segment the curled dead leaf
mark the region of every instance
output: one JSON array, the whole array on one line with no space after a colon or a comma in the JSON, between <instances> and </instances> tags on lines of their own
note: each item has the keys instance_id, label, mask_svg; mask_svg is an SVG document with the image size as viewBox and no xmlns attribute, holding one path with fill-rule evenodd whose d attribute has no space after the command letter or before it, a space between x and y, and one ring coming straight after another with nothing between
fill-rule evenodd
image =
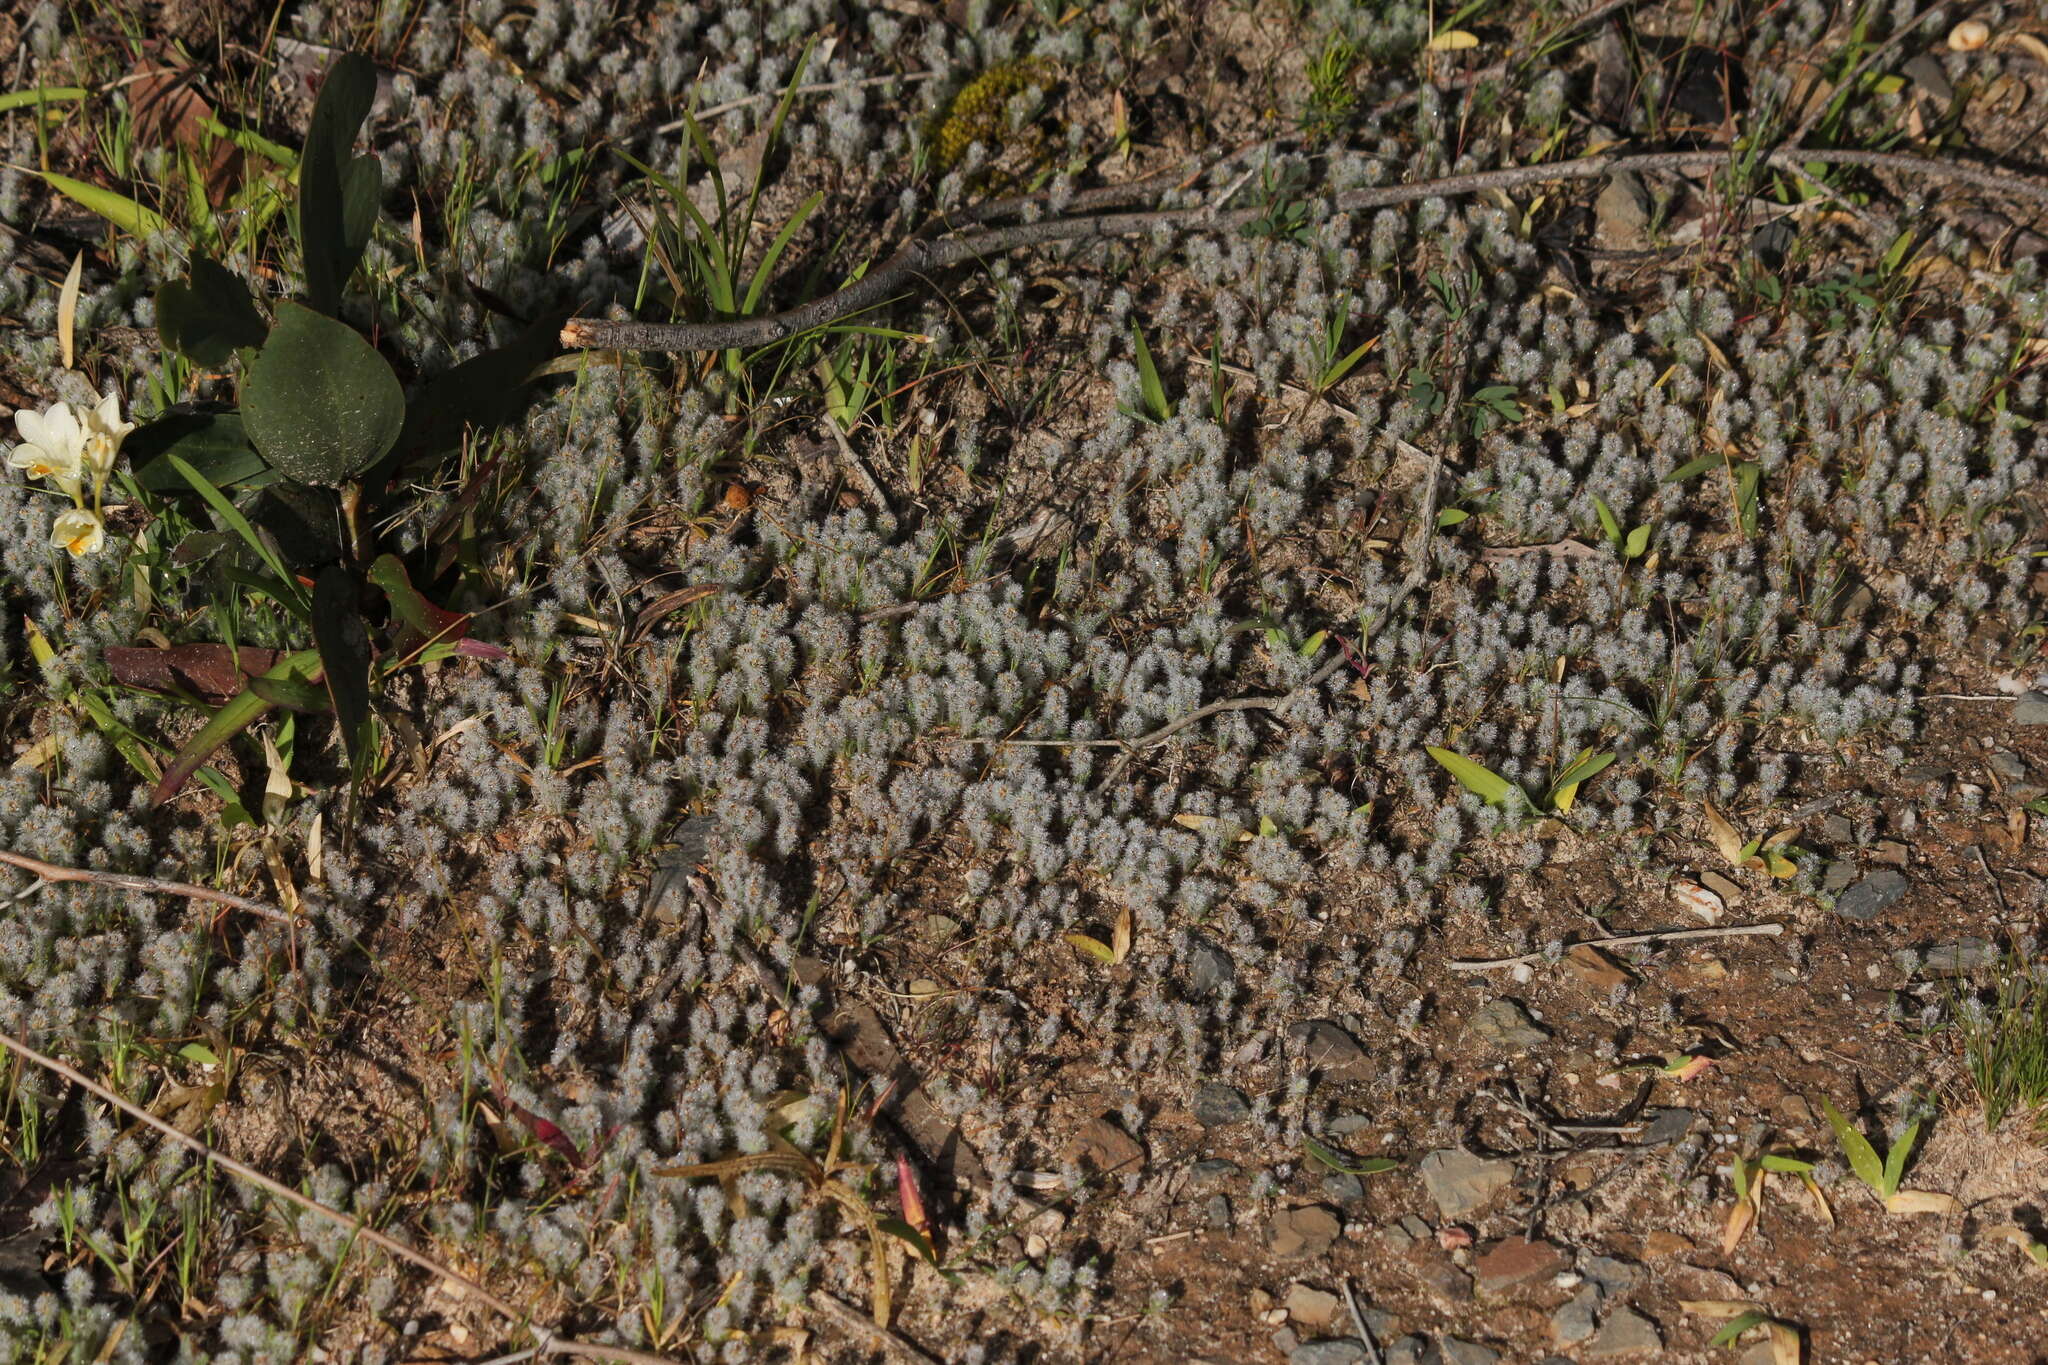
<instances>
[{"instance_id":1,"label":"curled dead leaf","mask_svg":"<svg viewBox=\"0 0 2048 1365\"><path fill-rule=\"evenodd\" d=\"M1703 812L1707 824L1709 839L1724 859L1732 866L1740 866L1744 860L1745 841L1730 821L1710 802L1703 802Z\"/></svg>"},{"instance_id":2,"label":"curled dead leaf","mask_svg":"<svg viewBox=\"0 0 2048 1365\"><path fill-rule=\"evenodd\" d=\"M1923 1214L1946 1215L1961 1212L1961 1205L1953 1196L1943 1193L1928 1191L1900 1190L1891 1195L1884 1203L1888 1212L1901 1215L1918 1215Z\"/></svg>"},{"instance_id":3,"label":"curled dead leaf","mask_svg":"<svg viewBox=\"0 0 2048 1365\"><path fill-rule=\"evenodd\" d=\"M1766 1323L1774 1365L1800 1365L1804 1358L1803 1339L1799 1331L1789 1324L1773 1320Z\"/></svg>"},{"instance_id":4,"label":"curled dead leaf","mask_svg":"<svg viewBox=\"0 0 2048 1365\"><path fill-rule=\"evenodd\" d=\"M1756 1222L1757 1206L1750 1198L1738 1199L1730 1211L1723 1231L1722 1248L1724 1256L1732 1255Z\"/></svg>"},{"instance_id":5,"label":"curled dead leaf","mask_svg":"<svg viewBox=\"0 0 2048 1365\"><path fill-rule=\"evenodd\" d=\"M1720 1320L1731 1319L1747 1313L1764 1311L1761 1305L1753 1301L1741 1300L1709 1300L1680 1300L1679 1305L1682 1311L1695 1315Z\"/></svg>"}]
</instances>

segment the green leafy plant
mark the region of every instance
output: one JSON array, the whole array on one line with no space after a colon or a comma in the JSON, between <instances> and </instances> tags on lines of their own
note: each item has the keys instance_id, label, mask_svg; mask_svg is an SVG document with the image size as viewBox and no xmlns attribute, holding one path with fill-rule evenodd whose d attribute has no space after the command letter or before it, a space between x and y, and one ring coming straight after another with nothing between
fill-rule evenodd
<instances>
[{"instance_id":1,"label":"green leafy plant","mask_svg":"<svg viewBox=\"0 0 2048 1365\"><path fill-rule=\"evenodd\" d=\"M1143 407L1139 410L1125 409L1141 419L1154 424L1164 423L1172 417L1172 408L1152 354L1141 329L1134 320L1131 328Z\"/></svg>"},{"instance_id":2,"label":"green leafy plant","mask_svg":"<svg viewBox=\"0 0 2048 1365\"><path fill-rule=\"evenodd\" d=\"M1977 999L1955 1002L1952 1012L1966 1070L1983 1105L1986 1130L1995 1130L2010 1113L2026 1114L2035 1128L2048 1128L2048 983L2044 983L2041 964L2016 953L2001 955L1993 969L1993 998L1988 1005Z\"/></svg>"},{"instance_id":3,"label":"green leafy plant","mask_svg":"<svg viewBox=\"0 0 2048 1365\"><path fill-rule=\"evenodd\" d=\"M1318 395L1325 393L1348 375L1379 342L1377 334L1346 353L1343 349L1344 331L1349 314L1350 294L1341 293L1333 304L1327 317L1317 359L1317 372L1313 388Z\"/></svg>"},{"instance_id":4,"label":"green leafy plant","mask_svg":"<svg viewBox=\"0 0 2048 1365\"><path fill-rule=\"evenodd\" d=\"M1358 97L1354 79L1362 63L1362 56L1349 38L1339 31L1332 31L1308 63L1305 73L1309 83L1309 95L1300 121L1303 132L1311 138L1328 138L1342 131L1355 114Z\"/></svg>"},{"instance_id":5,"label":"green leafy plant","mask_svg":"<svg viewBox=\"0 0 2048 1365\"><path fill-rule=\"evenodd\" d=\"M1881 1159L1871 1141L1846 1118L1830 1101L1823 1097L1822 1108L1852 1171L1892 1213L1949 1212L1958 1206L1949 1195L1900 1189L1904 1173L1920 1134L1922 1119L1915 1116Z\"/></svg>"},{"instance_id":6,"label":"green leafy plant","mask_svg":"<svg viewBox=\"0 0 2048 1365\"><path fill-rule=\"evenodd\" d=\"M1471 430L1475 438L1499 427L1521 421L1525 415L1516 395L1517 391L1512 385L1489 385L1474 391L1466 401Z\"/></svg>"},{"instance_id":7,"label":"green leafy plant","mask_svg":"<svg viewBox=\"0 0 2048 1365\"><path fill-rule=\"evenodd\" d=\"M1609 767L1619 757L1613 752L1582 751L1555 776L1539 800L1520 785L1468 757L1440 746L1426 746L1425 751L1462 786L1490 805L1528 813L1568 813L1581 785Z\"/></svg>"},{"instance_id":8,"label":"green leafy plant","mask_svg":"<svg viewBox=\"0 0 2048 1365\"><path fill-rule=\"evenodd\" d=\"M1653 528L1647 524L1639 525L1624 533L1621 524L1604 500L1595 495L1593 500L1597 517L1603 534L1616 554L1625 564L1643 556L1646 552Z\"/></svg>"}]
</instances>

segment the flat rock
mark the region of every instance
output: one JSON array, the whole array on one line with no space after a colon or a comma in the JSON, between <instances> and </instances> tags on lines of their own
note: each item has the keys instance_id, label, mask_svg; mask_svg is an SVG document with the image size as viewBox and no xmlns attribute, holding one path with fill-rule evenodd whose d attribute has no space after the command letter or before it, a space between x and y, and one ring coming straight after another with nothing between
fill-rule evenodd
<instances>
[{"instance_id":1,"label":"flat rock","mask_svg":"<svg viewBox=\"0 0 2048 1365\"><path fill-rule=\"evenodd\" d=\"M1846 888L1837 899L1834 906L1835 914L1858 923L1872 920L1903 898L1908 888L1908 880L1902 872L1890 867L1870 872Z\"/></svg>"},{"instance_id":2,"label":"flat rock","mask_svg":"<svg viewBox=\"0 0 2048 1365\"><path fill-rule=\"evenodd\" d=\"M1142 1169L1145 1163L1145 1152L1139 1143L1105 1115L1090 1120L1079 1129L1063 1151L1063 1156L1098 1174L1130 1174Z\"/></svg>"},{"instance_id":3,"label":"flat rock","mask_svg":"<svg viewBox=\"0 0 2048 1365\"><path fill-rule=\"evenodd\" d=\"M1218 1231L1229 1231L1233 1225L1232 1207L1227 1196L1219 1193L1210 1196L1206 1202L1204 1209L1205 1222L1210 1229Z\"/></svg>"},{"instance_id":4,"label":"flat rock","mask_svg":"<svg viewBox=\"0 0 2048 1365\"><path fill-rule=\"evenodd\" d=\"M1432 1231L1427 1223L1416 1215L1410 1214L1380 1228L1380 1237L1389 1248L1397 1252L1408 1252L1415 1244L1431 1239Z\"/></svg>"},{"instance_id":5,"label":"flat rock","mask_svg":"<svg viewBox=\"0 0 2048 1365\"><path fill-rule=\"evenodd\" d=\"M1535 1024L1521 1004L1513 1000L1501 999L1484 1004L1471 1016L1470 1026L1474 1034L1495 1048L1514 1053L1524 1053L1548 1040L1548 1033Z\"/></svg>"},{"instance_id":6,"label":"flat rock","mask_svg":"<svg viewBox=\"0 0 2048 1365\"><path fill-rule=\"evenodd\" d=\"M1531 1280L1554 1275L1564 1268L1565 1256L1548 1242L1513 1235L1493 1244L1474 1263L1474 1273L1479 1289L1485 1294L1498 1294Z\"/></svg>"},{"instance_id":7,"label":"flat rock","mask_svg":"<svg viewBox=\"0 0 2048 1365\"><path fill-rule=\"evenodd\" d=\"M1440 1339L1431 1351L1424 1352L1424 1365L1440 1362L1444 1365L1497 1365L1500 1359L1499 1353L1482 1345L1456 1338L1446 1337Z\"/></svg>"},{"instance_id":8,"label":"flat rock","mask_svg":"<svg viewBox=\"0 0 2048 1365\"><path fill-rule=\"evenodd\" d=\"M1624 1259L1606 1256L1592 1256L1580 1266L1581 1273L1606 1296L1619 1297L1637 1285L1642 1277L1642 1267L1634 1262Z\"/></svg>"},{"instance_id":9,"label":"flat rock","mask_svg":"<svg viewBox=\"0 0 2048 1365\"><path fill-rule=\"evenodd\" d=\"M1632 248L1642 245L1654 206L1653 196L1636 173L1623 171L1613 176L1599 194L1594 205L1596 235L1603 246L1610 248Z\"/></svg>"},{"instance_id":10,"label":"flat rock","mask_svg":"<svg viewBox=\"0 0 2048 1365\"><path fill-rule=\"evenodd\" d=\"M1550 1322L1554 1340L1561 1345L1575 1344L1592 1337L1596 1329L1596 1311L1601 1301L1601 1293L1595 1285L1585 1285L1567 1302L1552 1312Z\"/></svg>"},{"instance_id":11,"label":"flat rock","mask_svg":"<svg viewBox=\"0 0 2048 1365\"><path fill-rule=\"evenodd\" d=\"M1384 1365L1423 1365L1427 1346L1422 1338L1408 1334L1395 1340L1388 1345L1383 1353Z\"/></svg>"},{"instance_id":12,"label":"flat rock","mask_svg":"<svg viewBox=\"0 0 2048 1365\"><path fill-rule=\"evenodd\" d=\"M1647 1124L1637 1139L1638 1145L1648 1147L1665 1145L1683 1139L1692 1128L1696 1119L1695 1111L1682 1108L1663 1108L1649 1111Z\"/></svg>"},{"instance_id":13,"label":"flat rock","mask_svg":"<svg viewBox=\"0 0 2048 1365\"><path fill-rule=\"evenodd\" d=\"M1329 1172L1324 1175L1319 1185L1324 1197L1340 1206L1362 1202L1365 1193L1363 1184L1359 1177L1343 1172Z\"/></svg>"},{"instance_id":14,"label":"flat rock","mask_svg":"<svg viewBox=\"0 0 2048 1365\"><path fill-rule=\"evenodd\" d=\"M1188 953L1188 980L1190 989L1197 995L1204 998L1219 998L1228 996L1234 988L1236 974L1234 961L1227 952L1217 945L1206 940L1198 940Z\"/></svg>"},{"instance_id":15,"label":"flat rock","mask_svg":"<svg viewBox=\"0 0 2048 1365\"><path fill-rule=\"evenodd\" d=\"M1472 1277L1432 1245L1419 1245L1411 1250L1408 1269L1417 1280L1441 1298L1452 1303L1461 1303L1473 1298Z\"/></svg>"},{"instance_id":16,"label":"flat rock","mask_svg":"<svg viewBox=\"0 0 2048 1365\"><path fill-rule=\"evenodd\" d=\"M1837 860L1829 863L1822 877L1822 890L1829 895L1838 894L1856 878L1858 871L1856 864L1847 860Z\"/></svg>"},{"instance_id":17,"label":"flat rock","mask_svg":"<svg viewBox=\"0 0 2048 1365\"><path fill-rule=\"evenodd\" d=\"M1921 970L1924 975L1959 975L1972 973L1992 965L1999 959L2000 952L1984 939L1972 937L1933 947L1927 952Z\"/></svg>"},{"instance_id":18,"label":"flat rock","mask_svg":"<svg viewBox=\"0 0 2048 1365\"><path fill-rule=\"evenodd\" d=\"M1343 1304L1337 1295L1303 1284L1298 1283L1291 1286L1281 1302L1292 1320L1312 1329L1323 1329L1329 1327L1343 1310Z\"/></svg>"},{"instance_id":19,"label":"flat rock","mask_svg":"<svg viewBox=\"0 0 2048 1365\"><path fill-rule=\"evenodd\" d=\"M1585 1350L1585 1359L1606 1359L1635 1354L1662 1351L1663 1341L1655 1323L1645 1316L1629 1308L1617 1308L1608 1318Z\"/></svg>"},{"instance_id":20,"label":"flat rock","mask_svg":"<svg viewBox=\"0 0 2048 1365\"><path fill-rule=\"evenodd\" d=\"M1598 948L1587 944L1579 944L1566 951L1563 961L1564 968L1584 986L1594 993L1605 996L1618 987L1624 987L1632 980L1631 975L1610 955Z\"/></svg>"},{"instance_id":21,"label":"flat rock","mask_svg":"<svg viewBox=\"0 0 2048 1365\"><path fill-rule=\"evenodd\" d=\"M2048 725L2048 692L2029 691L2016 700L2010 718L2015 725L2034 726Z\"/></svg>"},{"instance_id":22,"label":"flat rock","mask_svg":"<svg viewBox=\"0 0 2048 1365\"><path fill-rule=\"evenodd\" d=\"M1324 1255L1341 1234L1341 1223L1335 1212L1322 1205L1310 1205L1275 1213L1268 1236L1268 1248L1274 1255L1286 1258L1307 1258Z\"/></svg>"},{"instance_id":23,"label":"flat rock","mask_svg":"<svg viewBox=\"0 0 2048 1365\"><path fill-rule=\"evenodd\" d=\"M1303 1342L1288 1353L1288 1365L1363 1365L1369 1358L1362 1342L1356 1338L1335 1338Z\"/></svg>"},{"instance_id":24,"label":"flat rock","mask_svg":"<svg viewBox=\"0 0 2048 1365\"><path fill-rule=\"evenodd\" d=\"M1446 1218L1461 1218L1481 1208L1514 1180L1515 1168L1511 1161L1483 1158L1459 1149L1441 1149L1430 1153L1420 1162L1419 1173L1431 1198Z\"/></svg>"},{"instance_id":25,"label":"flat rock","mask_svg":"<svg viewBox=\"0 0 2048 1365\"><path fill-rule=\"evenodd\" d=\"M1326 1079L1340 1082L1373 1080L1375 1070L1369 1055L1350 1033L1330 1020L1315 1020L1295 1024L1289 1028L1289 1036L1302 1050L1310 1066L1323 1074Z\"/></svg>"},{"instance_id":26,"label":"flat rock","mask_svg":"<svg viewBox=\"0 0 2048 1365\"><path fill-rule=\"evenodd\" d=\"M1237 1163L1226 1158L1209 1158L1196 1162L1190 1169L1191 1179L1199 1186L1209 1186L1218 1184L1238 1174L1241 1169Z\"/></svg>"},{"instance_id":27,"label":"flat rock","mask_svg":"<svg viewBox=\"0 0 2048 1365\"><path fill-rule=\"evenodd\" d=\"M1245 1122L1252 1117L1251 1107L1245 1095L1234 1087L1222 1083L1213 1082L1202 1085L1195 1093L1190 1106L1194 1117L1204 1128L1214 1128Z\"/></svg>"},{"instance_id":28,"label":"flat rock","mask_svg":"<svg viewBox=\"0 0 2048 1365\"><path fill-rule=\"evenodd\" d=\"M1331 1135L1340 1138L1350 1137L1371 1127L1372 1121L1369 1116L1359 1113L1345 1113L1332 1118L1328 1123L1325 1130Z\"/></svg>"}]
</instances>

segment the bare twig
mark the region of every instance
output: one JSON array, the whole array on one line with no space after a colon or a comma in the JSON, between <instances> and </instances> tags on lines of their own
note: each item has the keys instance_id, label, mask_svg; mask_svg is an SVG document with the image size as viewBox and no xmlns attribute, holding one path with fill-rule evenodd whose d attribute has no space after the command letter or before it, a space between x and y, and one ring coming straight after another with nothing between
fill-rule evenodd
<instances>
[{"instance_id":1,"label":"bare twig","mask_svg":"<svg viewBox=\"0 0 2048 1365\"><path fill-rule=\"evenodd\" d=\"M1340 1280L1349 1314L1366 1355L1367 1365L1383 1365L1383 1360L1373 1335L1366 1324L1347 1276Z\"/></svg>"},{"instance_id":2,"label":"bare twig","mask_svg":"<svg viewBox=\"0 0 2048 1365\"><path fill-rule=\"evenodd\" d=\"M39 1052L5 1032L0 1032L0 1046L76 1085L222 1169L299 1208L347 1227L352 1237L374 1245L460 1289L538 1338L538 1353L620 1362L630 1365L670 1365L669 1358L628 1348L557 1337L532 1323L527 1312L439 1260L342 1211L332 1209L230 1157L121 1097L66 1063Z\"/></svg>"},{"instance_id":3,"label":"bare twig","mask_svg":"<svg viewBox=\"0 0 2048 1365\"><path fill-rule=\"evenodd\" d=\"M1161 228L1235 230L1253 222L1266 210L1213 211L1206 206L1051 218L943 239L915 236L878 267L838 291L776 314L696 324L663 324L573 319L562 328L559 341L566 347L686 353L770 344L876 306L934 272L1031 246L1146 234ZM1345 212L1564 181L1603 178L1623 172L1698 171L1726 164L1737 154L1727 147L1622 155L1601 154L1562 162L1502 168L1412 183L1356 189L1332 196L1330 203ZM1760 157L1761 162L1795 173L1808 164L1849 165L1949 181L2048 203L2048 184L1994 167L1896 153L1789 146Z\"/></svg>"},{"instance_id":4,"label":"bare twig","mask_svg":"<svg viewBox=\"0 0 2048 1365\"><path fill-rule=\"evenodd\" d=\"M1766 924L1653 932L1587 940L1566 945L1566 951L1582 946L1604 948L1656 943L1743 936L1777 936L1784 932L1783 924ZM1546 960L1547 952L1537 951L1513 957L1499 959L1452 961L1446 965L1453 971L1474 972L1508 969L1523 965L1532 965Z\"/></svg>"},{"instance_id":5,"label":"bare twig","mask_svg":"<svg viewBox=\"0 0 2048 1365\"><path fill-rule=\"evenodd\" d=\"M896 1332L879 1324L821 1288L813 1290L809 1300L810 1304L847 1331L872 1342L889 1355L915 1365L940 1365L936 1359Z\"/></svg>"},{"instance_id":6,"label":"bare twig","mask_svg":"<svg viewBox=\"0 0 2048 1365\"><path fill-rule=\"evenodd\" d=\"M1495 562L1520 558L1555 554L1565 558L1596 559L1600 557L1598 549L1586 543L1567 538L1558 541L1533 544L1484 547L1480 552L1480 559L1485 562Z\"/></svg>"},{"instance_id":7,"label":"bare twig","mask_svg":"<svg viewBox=\"0 0 2048 1365\"><path fill-rule=\"evenodd\" d=\"M781 98L786 93L793 95L809 95L838 92L842 90L898 84L917 84L937 78L942 73L929 70L902 74L895 74L802 85L789 92L770 90L727 101L696 112L693 117L701 124L748 106ZM666 135L679 131L687 125L687 119L678 119L657 127L656 133Z\"/></svg>"},{"instance_id":8,"label":"bare twig","mask_svg":"<svg viewBox=\"0 0 2048 1365\"><path fill-rule=\"evenodd\" d=\"M294 918L283 911L253 900L199 885L129 874L61 866L9 851L0 850L0 863L26 871L48 882L90 883L141 893L170 895L224 905L290 927L295 924Z\"/></svg>"}]
</instances>

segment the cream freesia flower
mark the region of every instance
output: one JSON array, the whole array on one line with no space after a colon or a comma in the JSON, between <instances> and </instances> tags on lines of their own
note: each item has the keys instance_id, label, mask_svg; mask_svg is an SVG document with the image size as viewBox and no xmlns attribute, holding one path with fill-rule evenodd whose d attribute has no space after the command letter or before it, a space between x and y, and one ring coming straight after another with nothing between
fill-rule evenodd
<instances>
[{"instance_id":1,"label":"cream freesia flower","mask_svg":"<svg viewBox=\"0 0 2048 1365\"><path fill-rule=\"evenodd\" d=\"M77 500L79 479L86 469L86 433L67 403L59 401L43 412L17 410L14 421L24 441L9 454L9 463L33 478L49 478Z\"/></svg>"},{"instance_id":2,"label":"cream freesia flower","mask_svg":"<svg viewBox=\"0 0 2048 1365\"><path fill-rule=\"evenodd\" d=\"M82 432L82 460L86 470L92 474L96 493L112 469L126 435L135 430L135 424L121 420L119 396L115 393L107 393L94 408L82 411L75 418Z\"/></svg>"},{"instance_id":3,"label":"cream freesia flower","mask_svg":"<svg viewBox=\"0 0 2048 1365\"><path fill-rule=\"evenodd\" d=\"M104 524L97 513L83 508L75 508L64 511L56 518L51 535L52 547L67 549L75 558L98 552L106 539Z\"/></svg>"}]
</instances>

